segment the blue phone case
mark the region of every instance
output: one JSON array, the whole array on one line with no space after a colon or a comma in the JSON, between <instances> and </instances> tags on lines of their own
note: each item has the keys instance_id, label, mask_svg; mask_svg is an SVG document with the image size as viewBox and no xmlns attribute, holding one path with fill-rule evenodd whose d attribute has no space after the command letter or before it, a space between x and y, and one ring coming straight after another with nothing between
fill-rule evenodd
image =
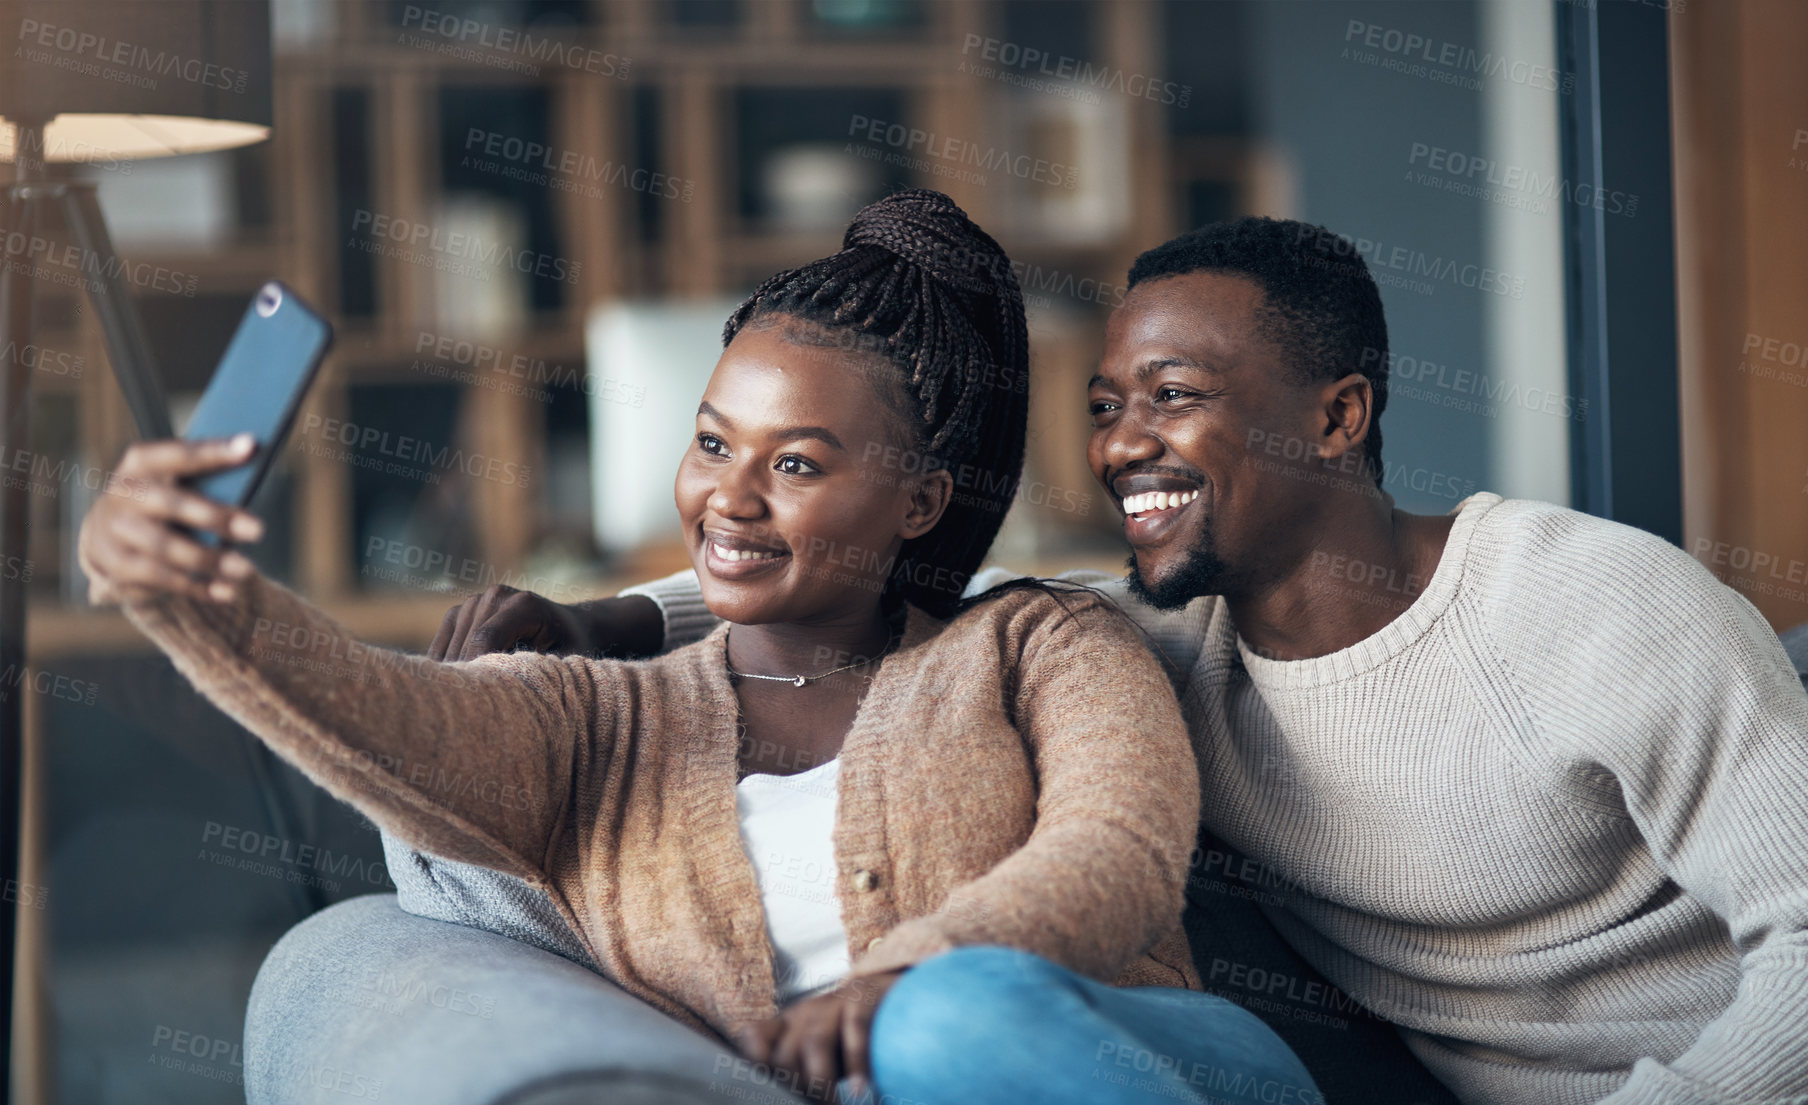
<instances>
[{"instance_id":1,"label":"blue phone case","mask_svg":"<svg viewBox=\"0 0 1808 1105\"><path fill-rule=\"evenodd\" d=\"M291 426L303 398L332 340L331 326L281 282L272 281L261 287L238 327L183 435L188 441L227 437L250 431L256 441L256 451L247 463L194 480L192 486L209 498L241 508L254 496Z\"/></svg>"}]
</instances>

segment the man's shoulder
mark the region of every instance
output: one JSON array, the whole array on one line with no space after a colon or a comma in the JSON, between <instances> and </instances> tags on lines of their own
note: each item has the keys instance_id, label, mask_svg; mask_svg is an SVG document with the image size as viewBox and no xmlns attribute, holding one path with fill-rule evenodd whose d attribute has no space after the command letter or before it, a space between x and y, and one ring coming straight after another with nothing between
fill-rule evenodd
<instances>
[{"instance_id":1,"label":"man's shoulder","mask_svg":"<svg viewBox=\"0 0 1808 1105\"><path fill-rule=\"evenodd\" d=\"M1462 586L1471 607L1520 640L1560 637L1570 642L1634 640L1672 632L1692 623L1717 620L1741 599L1684 550L1647 531L1557 505L1530 500L1501 499L1493 504L1472 535Z\"/></svg>"}]
</instances>

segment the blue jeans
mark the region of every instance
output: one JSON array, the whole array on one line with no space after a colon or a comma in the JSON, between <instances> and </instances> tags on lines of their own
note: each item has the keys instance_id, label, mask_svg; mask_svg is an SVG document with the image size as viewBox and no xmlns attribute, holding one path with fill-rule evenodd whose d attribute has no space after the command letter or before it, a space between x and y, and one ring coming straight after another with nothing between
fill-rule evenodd
<instances>
[{"instance_id":1,"label":"blue jeans","mask_svg":"<svg viewBox=\"0 0 1808 1105\"><path fill-rule=\"evenodd\" d=\"M1323 1099L1303 1065L1277 1035L1249 1011L1213 995L1162 987L1116 989L1079 975L1028 952L1000 947L967 947L931 959L904 973L882 1001L872 1025L871 1053L876 1105L1141 1105L1175 1103L1183 1105L1323 1105Z\"/></svg>"}]
</instances>

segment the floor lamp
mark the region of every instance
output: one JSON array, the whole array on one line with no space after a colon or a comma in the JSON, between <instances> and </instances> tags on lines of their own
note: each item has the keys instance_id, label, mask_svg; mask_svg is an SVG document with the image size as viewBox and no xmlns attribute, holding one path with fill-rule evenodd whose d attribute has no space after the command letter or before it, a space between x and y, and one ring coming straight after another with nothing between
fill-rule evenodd
<instances>
[{"instance_id":1,"label":"floor lamp","mask_svg":"<svg viewBox=\"0 0 1808 1105\"><path fill-rule=\"evenodd\" d=\"M273 123L269 0L0 0L0 159L12 162L12 182L0 187L5 220L0 230L0 350L12 351L0 368L0 457L31 455L32 366L28 365L34 286L39 279L75 280L86 289L101 323L111 365L143 437L169 435L168 405L122 270L114 255L91 183L47 179L47 162L103 162L220 150L262 141ZM19 874L24 681L0 681L0 877L12 889ZM24 672L27 590L19 572L0 572L0 671ZM0 1006L0 1095L11 1085L17 893L0 906L0 956L6 982ZM29 481L0 484L0 563L17 564L29 556ZM79 259L79 272L68 272L66 250L47 263L42 214L52 205L60 210Z\"/></svg>"}]
</instances>

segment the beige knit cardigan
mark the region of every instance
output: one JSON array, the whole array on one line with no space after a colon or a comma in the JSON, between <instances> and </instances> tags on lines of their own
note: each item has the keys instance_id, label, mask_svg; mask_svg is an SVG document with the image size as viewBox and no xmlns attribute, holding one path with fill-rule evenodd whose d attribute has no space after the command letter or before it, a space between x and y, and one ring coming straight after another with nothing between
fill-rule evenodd
<instances>
[{"instance_id":1,"label":"beige knit cardigan","mask_svg":"<svg viewBox=\"0 0 1808 1105\"><path fill-rule=\"evenodd\" d=\"M544 888L612 982L685 1023L724 1034L776 1013L773 958L753 866L740 841L736 806L738 706L725 670L725 631L651 661L623 662L516 652L451 665L361 644L328 616L278 585L258 577L235 605L212 605L174 596L128 607L127 613L201 692L322 786L416 849L510 873ZM1199 811L1198 773L1170 683L1125 616L1094 596L1024 590L993 597L946 623L910 607L901 646L879 667L841 750L834 879L856 977L907 966L959 945L1018 946L1101 981L1201 988L1178 920Z\"/></svg>"}]
</instances>

